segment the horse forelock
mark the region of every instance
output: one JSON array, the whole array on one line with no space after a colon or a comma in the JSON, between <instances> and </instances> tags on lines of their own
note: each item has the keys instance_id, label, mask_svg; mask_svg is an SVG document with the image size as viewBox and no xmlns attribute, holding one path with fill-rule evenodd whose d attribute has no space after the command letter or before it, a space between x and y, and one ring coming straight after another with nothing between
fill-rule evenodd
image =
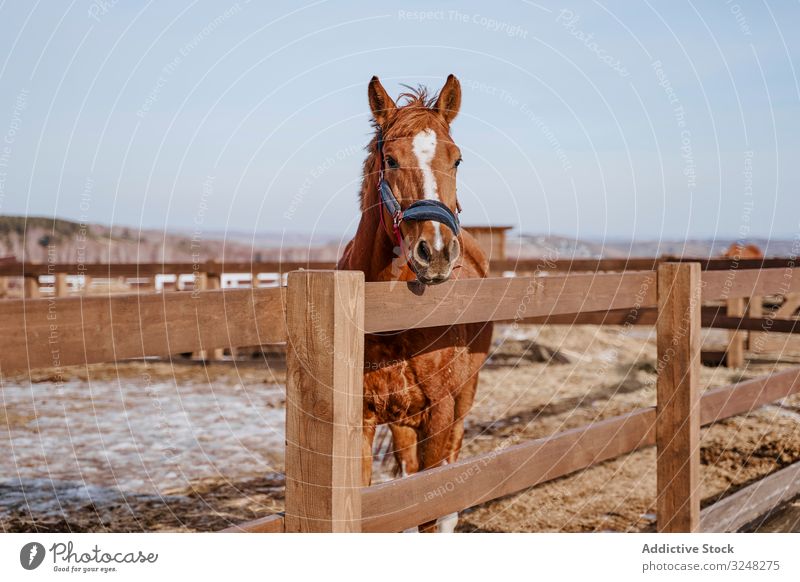
<instances>
[{"instance_id":1,"label":"horse forelock","mask_svg":"<svg viewBox=\"0 0 800 582\"><path fill-rule=\"evenodd\" d=\"M409 87L410 91L401 94L398 98L398 108L382 127L373 120L374 135L367 147L368 155L365 161L363 171L366 186L360 192L360 204L362 212L375 205L377 201L377 190L372 186L376 183L380 165L377 149L377 145L379 134L385 142L402 138L412 138L424 130L432 129L445 135L449 135L449 127L445 120L432 107L439 95L429 96L426 89L422 86L415 89Z\"/></svg>"}]
</instances>

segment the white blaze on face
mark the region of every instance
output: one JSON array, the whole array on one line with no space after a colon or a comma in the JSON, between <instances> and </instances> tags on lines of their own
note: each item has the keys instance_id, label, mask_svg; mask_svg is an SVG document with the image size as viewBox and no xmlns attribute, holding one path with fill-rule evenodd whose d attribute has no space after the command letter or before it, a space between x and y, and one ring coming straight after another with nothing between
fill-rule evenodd
<instances>
[{"instance_id":1,"label":"white blaze on face","mask_svg":"<svg viewBox=\"0 0 800 582\"><path fill-rule=\"evenodd\" d=\"M424 198L430 200L438 200L438 190L436 181L431 167L431 163L434 157L437 143L436 131L430 129L426 129L416 134L413 139L413 151L417 159L418 166L422 172L423 178ZM434 222L433 225L435 231L434 250L441 251L444 245L441 233L441 226L438 222Z\"/></svg>"}]
</instances>

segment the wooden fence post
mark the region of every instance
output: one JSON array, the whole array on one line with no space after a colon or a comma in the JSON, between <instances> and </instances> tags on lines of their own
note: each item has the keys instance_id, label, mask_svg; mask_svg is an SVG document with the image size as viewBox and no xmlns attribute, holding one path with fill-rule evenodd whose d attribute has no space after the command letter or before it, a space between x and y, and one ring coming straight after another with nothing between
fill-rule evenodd
<instances>
[{"instance_id":1,"label":"wooden fence post","mask_svg":"<svg viewBox=\"0 0 800 582\"><path fill-rule=\"evenodd\" d=\"M221 274L210 272L206 274L206 288L210 290L219 290L221 287ZM223 349L219 348L214 348L211 352L210 356L212 360L221 360L223 357Z\"/></svg>"},{"instance_id":2,"label":"wooden fence post","mask_svg":"<svg viewBox=\"0 0 800 582\"><path fill-rule=\"evenodd\" d=\"M24 276L24 297L32 299L40 297L39 276Z\"/></svg>"},{"instance_id":3,"label":"wooden fence post","mask_svg":"<svg viewBox=\"0 0 800 582\"><path fill-rule=\"evenodd\" d=\"M725 356L725 366L729 368L741 368L744 364L744 354L745 342L747 335L746 331L732 330L728 332L729 338ZM730 317L741 317L745 315L745 298L737 298L728 299L726 303L726 315Z\"/></svg>"},{"instance_id":4,"label":"wooden fence post","mask_svg":"<svg viewBox=\"0 0 800 582\"><path fill-rule=\"evenodd\" d=\"M664 263L658 266L658 306L657 339L658 362L656 435L657 453L657 528L659 532L690 532L699 530L700 500L699 482L700 460L699 436L700 432L700 398L698 384L700 370L701 272L699 263Z\"/></svg>"},{"instance_id":5,"label":"wooden fence post","mask_svg":"<svg viewBox=\"0 0 800 582\"><path fill-rule=\"evenodd\" d=\"M749 298L747 306L747 317L760 319L764 317L764 308L763 310L764 298L761 296L754 296ZM747 349L752 351L755 347L755 340L757 336L756 332L750 330L747 335Z\"/></svg>"},{"instance_id":6,"label":"wooden fence post","mask_svg":"<svg viewBox=\"0 0 800 582\"><path fill-rule=\"evenodd\" d=\"M68 286L66 278L66 273L55 273L54 290L54 297L66 297L69 293Z\"/></svg>"},{"instance_id":7,"label":"wooden fence post","mask_svg":"<svg viewBox=\"0 0 800 582\"><path fill-rule=\"evenodd\" d=\"M192 293L194 297L197 292L206 290L208 286L208 277L206 272L195 272L193 274ZM201 350L192 354L193 359L204 361L208 360L208 350Z\"/></svg>"},{"instance_id":8,"label":"wooden fence post","mask_svg":"<svg viewBox=\"0 0 800 582\"><path fill-rule=\"evenodd\" d=\"M286 532L359 532L361 517L361 484L364 330L364 275L360 272L336 271L297 271L289 274L287 296L286 488Z\"/></svg>"}]
</instances>

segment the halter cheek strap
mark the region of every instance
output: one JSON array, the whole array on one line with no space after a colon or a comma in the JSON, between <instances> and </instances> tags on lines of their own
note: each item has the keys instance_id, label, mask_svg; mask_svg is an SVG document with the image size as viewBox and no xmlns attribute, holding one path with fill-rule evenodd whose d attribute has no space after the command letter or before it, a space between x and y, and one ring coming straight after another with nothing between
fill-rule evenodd
<instances>
[{"instance_id":1,"label":"halter cheek strap","mask_svg":"<svg viewBox=\"0 0 800 582\"><path fill-rule=\"evenodd\" d=\"M390 184L384 179L383 138L379 129L377 144L377 152L380 162L380 168L377 187L381 209L380 213L382 225L385 229L383 211L384 207L392 217L392 230L398 246L403 254L410 269L416 274L416 270L410 261L405 251L400 225L403 221L434 221L446 225L457 237L460 232L460 223L457 215L452 212L449 207L438 200L417 200L407 208L403 210L393 193ZM462 211L457 201L457 212Z\"/></svg>"}]
</instances>

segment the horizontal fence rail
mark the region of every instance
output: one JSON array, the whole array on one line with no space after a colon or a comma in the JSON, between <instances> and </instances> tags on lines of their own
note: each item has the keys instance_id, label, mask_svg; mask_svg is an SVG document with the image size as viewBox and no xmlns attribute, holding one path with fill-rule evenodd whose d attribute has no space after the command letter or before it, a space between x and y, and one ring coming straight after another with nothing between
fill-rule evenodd
<instances>
[{"instance_id":1,"label":"horizontal fence rail","mask_svg":"<svg viewBox=\"0 0 800 582\"><path fill-rule=\"evenodd\" d=\"M767 514L782 503L790 500L800 493L800 461L755 482L704 509L700 513L700 530L704 532L734 532L746 525Z\"/></svg>"},{"instance_id":2,"label":"horizontal fence rail","mask_svg":"<svg viewBox=\"0 0 800 582\"><path fill-rule=\"evenodd\" d=\"M637 310L627 309L620 309L605 311L575 313L549 316L541 316L521 319L518 323L531 324L564 325L628 325L651 326L657 325L658 310L654 308L642 308ZM780 319L773 317L749 317L745 316L733 317L725 315L725 307L705 306L701 308L701 323L703 328L777 332L793 334L800 333L800 320Z\"/></svg>"},{"instance_id":3,"label":"horizontal fence rail","mask_svg":"<svg viewBox=\"0 0 800 582\"><path fill-rule=\"evenodd\" d=\"M143 294L0 301L0 372L5 375L22 372L36 368L98 363L227 347L285 342L286 338L285 315L285 289L248 289L167 294Z\"/></svg>"},{"instance_id":4,"label":"horizontal fence rail","mask_svg":"<svg viewBox=\"0 0 800 582\"><path fill-rule=\"evenodd\" d=\"M434 469L366 488L362 498L363 531L401 531L429 520L526 489L654 443L655 411L651 407L543 438L529 441Z\"/></svg>"},{"instance_id":5,"label":"horizontal fence rail","mask_svg":"<svg viewBox=\"0 0 800 582\"><path fill-rule=\"evenodd\" d=\"M195 272L219 275L226 273L286 273L300 269L329 270L337 268L334 261L289 260L285 261L210 261L198 263L186 262L118 263L56 263L6 262L0 263L0 277L31 277L57 274L86 275L95 277L150 276L164 274L191 273ZM496 259L490 261L490 271L494 273L506 272L587 271L653 271L663 262L695 262L700 264L702 270L719 271L756 269L791 268L798 266L794 258L741 259L676 257L631 257L623 258L589 259L585 258L561 259L540 258Z\"/></svg>"},{"instance_id":6,"label":"horizontal fence rail","mask_svg":"<svg viewBox=\"0 0 800 582\"><path fill-rule=\"evenodd\" d=\"M783 295L800 292L800 268L770 268L760 270L724 271L705 272L702 276L702 301L705 302L747 297L770 295Z\"/></svg>"},{"instance_id":7,"label":"horizontal fence rail","mask_svg":"<svg viewBox=\"0 0 800 582\"><path fill-rule=\"evenodd\" d=\"M285 342L286 338L285 319L285 288L204 291L172 294L147 293L31 300L8 300L0 302L0 364L5 374L32 368L91 363L234 346ZM657 318L654 271L626 273L553 275L548 276L459 280L428 288L405 283L366 283L365 332L370 333L484 321L510 321L554 324L655 325ZM763 271L730 273L712 272L703 273L703 298L707 301L730 297L787 293L800 290L800 269L771 269ZM797 333L796 321L767 318L728 317L720 314L718 308L706 307L701 312L704 327ZM22 329L25 341L18 341Z\"/></svg>"},{"instance_id":8,"label":"horizontal fence rail","mask_svg":"<svg viewBox=\"0 0 800 582\"><path fill-rule=\"evenodd\" d=\"M227 273L286 273L300 269L335 269L336 263L329 261L275 261L271 262L214 262L192 263L181 262L173 263L82 263L78 264L56 263L52 264L34 263L0 263L0 276L13 277L26 276L24 277L51 275L58 273L73 275L86 275L94 277L136 277L169 274L186 274L195 272L216 275Z\"/></svg>"},{"instance_id":9,"label":"horizontal fence rail","mask_svg":"<svg viewBox=\"0 0 800 582\"><path fill-rule=\"evenodd\" d=\"M550 436L533 440L404 478L364 488L362 501L363 521L362 530L367 532L400 531L423 521L509 495L648 446L655 445L656 407L648 407ZM743 414L775 401L800 392L800 367L772 375L708 390L700 397L700 424L706 426L727 418ZM421 516L420 522L412 523Z\"/></svg>"},{"instance_id":10,"label":"horizontal fence rail","mask_svg":"<svg viewBox=\"0 0 800 582\"><path fill-rule=\"evenodd\" d=\"M187 293L146 293L77 297L8 300L0 302L0 369L5 375L36 368L98 363L220 348L286 342L286 288L258 288L202 291ZM460 280L423 288L404 283L369 283L365 285L365 332L370 333L465 323L508 320L517 317L615 309L655 303L655 272L589 274Z\"/></svg>"},{"instance_id":11,"label":"horizontal fence rail","mask_svg":"<svg viewBox=\"0 0 800 582\"><path fill-rule=\"evenodd\" d=\"M475 279L466 279L424 288L413 283L367 283L365 298L365 332L370 333L458 324L521 319L527 317L650 306L656 305L655 273L651 271L604 274L580 274L528 277Z\"/></svg>"}]
</instances>

